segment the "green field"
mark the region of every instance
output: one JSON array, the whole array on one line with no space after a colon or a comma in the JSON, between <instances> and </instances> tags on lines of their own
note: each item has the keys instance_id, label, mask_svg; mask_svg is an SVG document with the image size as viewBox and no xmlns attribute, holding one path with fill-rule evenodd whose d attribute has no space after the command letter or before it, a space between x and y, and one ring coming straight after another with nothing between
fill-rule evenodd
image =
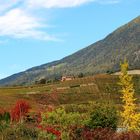
<instances>
[{"instance_id":1,"label":"green field","mask_svg":"<svg viewBox=\"0 0 140 140\"><path fill-rule=\"evenodd\" d=\"M114 102L118 105L121 104L120 98L120 94L119 92L120 88L117 83L118 83L118 76L112 75L105 75L102 74L98 75L88 77L80 78L79 78L69 81L53 83L54 84L37 85L33 85L24 87L6 87L0 88L0 106L5 108L9 108L19 99L24 99L28 100L33 108L33 109L37 109L41 108L46 105L51 104L57 105L76 104L85 104L90 101L96 101L98 100L105 101L109 100ZM137 103L140 104L140 76L136 75L133 78L135 89L135 95L137 98ZM55 97L56 95L58 100L57 101L50 95L53 95L54 93Z\"/></svg>"}]
</instances>

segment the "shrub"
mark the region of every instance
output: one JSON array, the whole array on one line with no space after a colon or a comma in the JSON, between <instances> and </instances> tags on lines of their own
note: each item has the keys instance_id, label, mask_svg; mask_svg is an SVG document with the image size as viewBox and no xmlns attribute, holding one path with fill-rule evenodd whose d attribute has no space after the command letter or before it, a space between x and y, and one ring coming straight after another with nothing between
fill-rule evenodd
<instances>
[{"instance_id":1,"label":"shrub","mask_svg":"<svg viewBox=\"0 0 140 140\"><path fill-rule=\"evenodd\" d=\"M15 105L11 111L11 121L14 121L18 122L22 120L24 118L22 117L26 117L24 116L29 112L30 106L27 101L23 100L18 100Z\"/></svg>"},{"instance_id":2,"label":"shrub","mask_svg":"<svg viewBox=\"0 0 140 140\"><path fill-rule=\"evenodd\" d=\"M5 121L7 124L10 120L10 113L5 110L1 108L0 109L0 122L3 121Z\"/></svg>"},{"instance_id":3,"label":"shrub","mask_svg":"<svg viewBox=\"0 0 140 140\"><path fill-rule=\"evenodd\" d=\"M34 128L27 127L27 126L23 124L19 124L17 125L12 125L8 127L8 128L3 131L3 135L4 135L3 139L6 140L37 140L38 136L38 133L36 129Z\"/></svg>"},{"instance_id":4,"label":"shrub","mask_svg":"<svg viewBox=\"0 0 140 140\"><path fill-rule=\"evenodd\" d=\"M70 113L72 112L67 113L64 108L59 108L51 112L46 113L48 114L43 115L43 122L41 123L44 123L52 125L58 125L62 127L67 127L71 125L82 125L83 123L83 118L81 118L82 115L80 113L76 112Z\"/></svg>"},{"instance_id":5,"label":"shrub","mask_svg":"<svg viewBox=\"0 0 140 140\"><path fill-rule=\"evenodd\" d=\"M50 112L48 112L45 114L43 114L42 123L41 121L41 125L44 129L44 127L48 127L53 128L53 129L61 132L61 139L64 140L69 140L70 130L71 126L80 126L84 124L84 119L80 113L76 112L70 113L72 112L67 113L63 107L61 108L59 108L54 110ZM48 133L47 132L45 136L45 133L44 136L48 137Z\"/></svg>"},{"instance_id":6,"label":"shrub","mask_svg":"<svg viewBox=\"0 0 140 140\"><path fill-rule=\"evenodd\" d=\"M115 130L117 127L118 117L117 112L115 107L110 104L98 104L91 114L90 116L90 120L87 122L87 126L90 128L111 128Z\"/></svg>"},{"instance_id":7,"label":"shrub","mask_svg":"<svg viewBox=\"0 0 140 140\"><path fill-rule=\"evenodd\" d=\"M9 126L10 122L10 113L6 111L2 108L0 108L0 135L2 140L4 136L3 132L5 131L5 128L6 130Z\"/></svg>"}]
</instances>

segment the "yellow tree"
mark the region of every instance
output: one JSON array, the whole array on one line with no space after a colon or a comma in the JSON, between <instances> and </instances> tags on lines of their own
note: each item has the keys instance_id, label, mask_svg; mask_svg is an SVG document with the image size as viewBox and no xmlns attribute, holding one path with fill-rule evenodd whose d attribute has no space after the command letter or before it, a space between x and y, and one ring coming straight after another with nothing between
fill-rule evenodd
<instances>
[{"instance_id":1,"label":"yellow tree","mask_svg":"<svg viewBox=\"0 0 140 140\"><path fill-rule=\"evenodd\" d=\"M123 111L121 112L122 122L123 127L124 127L129 131L134 130L139 131L140 129L140 114L138 114L136 110L137 110L137 107L135 103L134 92L135 94L134 86L132 80L132 76L128 75L128 71L127 73L128 67L128 63L125 59L124 63L121 64L121 73L119 77L120 79L119 85L121 85L122 101L124 105L123 106Z\"/></svg>"}]
</instances>

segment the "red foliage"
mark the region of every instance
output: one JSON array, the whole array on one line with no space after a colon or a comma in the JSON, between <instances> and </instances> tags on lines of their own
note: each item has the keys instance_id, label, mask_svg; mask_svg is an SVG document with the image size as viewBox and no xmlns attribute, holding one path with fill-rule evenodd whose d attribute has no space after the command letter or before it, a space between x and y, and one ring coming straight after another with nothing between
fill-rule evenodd
<instances>
[{"instance_id":1,"label":"red foliage","mask_svg":"<svg viewBox=\"0 0 140 140\"><path fill-rule=\"evenodd\" d=\"M11 111L11 121L15 121L19 122L29 111L30 107L29 103L25 100L18 100L15 105L13 109Z\"/></svg>"},{"instance_id":2,"label":"red foliage","mask_svg":"<svg viewBox=\"0 0 140 140\"><path fill-rule=\"evenodd\" d=\"M39 112L35 115L37 116L33 118L35 118L37 124L41 123L42 119L41 114L41 112Z\"/></svg>"},{"instance_id":3,"label":"red foliage","mask_svg":"<svg viewBox=\"0 0 140 140\"><path fill-rule=\"evenodd\" d=\"M61 135L60 131L53 129L55 128L50 127L46 127L45 129L46 131L55 135L58 137L62 136Z\"/></svg>"},{"instance_id":4,"label":"red foliage","mask_svg":"<svg viewBox=\"0 0 140 140\"><path fill-rule=\"evenodd\" d=\"M48 126L44 128L42 125L38 125L37 128L42 129L40 130L45 131L49 133L54 134L57 138L57 140L61 140L61 132L57 130L56 130L52 127Z\"/></svg>"}]
</instances>

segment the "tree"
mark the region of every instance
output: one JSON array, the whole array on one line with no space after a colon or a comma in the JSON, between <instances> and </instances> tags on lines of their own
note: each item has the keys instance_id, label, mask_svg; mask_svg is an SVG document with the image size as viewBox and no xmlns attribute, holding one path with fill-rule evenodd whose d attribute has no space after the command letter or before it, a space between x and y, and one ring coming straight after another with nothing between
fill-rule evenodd
<instances>
[{"instance_id":1,"label":"tree","mask_svg":"<svg viewBox=\"0 0 140 140\"><path fill-rule=\"evenodd\" d=\"M78 78L83 78L84 76L84 74L83 73L79 73Z\"/></svg>"},{"instance_id":2,"label":"tree","mask_svg":"<svg viewBox=\"0 0 140 140\"><path fill-rule=\"evenodd\" d=\"M118 121L118 118L117 111L113 104L109 103L99 103L93 110L90 116L90 119L87 125L90 128L96 129L97 128L110 128L116 130Z\"/></svg>"},{"instance_id":3,"label":"tree","mask_svg":"<svg viewBox=\"0 0 140 140\"><path fill-rule=\"evenodd\" d=\"M39 81L35 81L35 84L46 84L46 79L44 78L40 79Z\"/></svg>"},{"instance_id":4,"label":"tree","mask_svg":"<svg viewBox=\"0 0 140 140\"><path fill-rule=\"evenodd\" d=\"M124 103L123 107L123 111L121 112L122 122L123 127L127 129L128 131L131 130L140 130L140 114L136 113L137 107L135 103L134 92L135 94L134 86L132 80L132 76L128 75L128 71L127 73L128 67L128 63L125 59L124 63L121 64L121 75L119 76L120 80L119 85L121 85L121 91L120 91L122 95L122 102Z\"/></svg>"},{"instance_id":5,"label":"tree","mask_svg":"<svg viewBox=\"0 0 140 140\"><path fill-rule=\"evenodd\" d=\"M44 78L40 79L39 84L46 84L46 80L47 79Z\"/></svg>"}]
</instances>

